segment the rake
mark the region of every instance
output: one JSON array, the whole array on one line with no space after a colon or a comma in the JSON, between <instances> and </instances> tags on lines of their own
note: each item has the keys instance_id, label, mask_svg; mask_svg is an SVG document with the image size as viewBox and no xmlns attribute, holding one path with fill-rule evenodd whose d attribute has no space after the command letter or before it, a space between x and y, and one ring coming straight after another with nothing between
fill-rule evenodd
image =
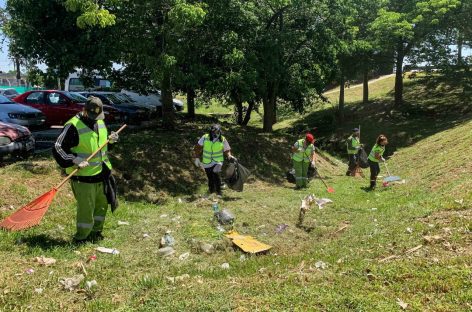
<instances>
[{"instance_id":1,"label":"rake","mask_svg":"<svg viewBox=\"0 0 472 312\"><path fill-rule=\"evenodd\" d=\"M333 193L335 192L334 188L328 186L317 170L316 173L318 177L323 183L326 188L328 193Z\"/></svg>"},{"instance_id":2,"label":"rake","mask_svg":"<svg viewBox=\"0 0 472 312\"><path fill-rule=\"evenodd\" d=\"M384 164L388 174L388 176L383 179L383 182L388 182L386 183L391 182L399 181L402 179L398 176L393 176L391 175L387 165L385 161Z\"/></svg>"},{"instance_id":3,"label":"rake","mask_svg":"<svg viewBox=\"0 0 472 312\"><path fill-rule=\"evenodd\" d=\"M0 223L0 227L6 230L17 231L29 228L39 224L49 207L59 189L80 169L77 168L58 184L49 191L40 196L25 206L21 207L15 212ZM88 161L97 155L109 142L108 140L100 146L97 151L96 151L85 160ZM118 135L127 125L123 124L116 132Z\"/></svg>"}]
</instances>

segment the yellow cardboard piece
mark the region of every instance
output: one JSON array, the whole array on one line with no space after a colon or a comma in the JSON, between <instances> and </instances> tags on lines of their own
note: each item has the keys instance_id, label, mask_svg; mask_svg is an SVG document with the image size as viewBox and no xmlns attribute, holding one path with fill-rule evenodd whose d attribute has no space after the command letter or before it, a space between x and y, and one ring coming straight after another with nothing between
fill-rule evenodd
<instances>
[{"instance_id":1,"label":"yellow cardboard piece","mask_svg":"<svg viewBox=\"0 0 472 312\"><path fill-rule=\"evenodd\" d=\"M245 252L254 254L257 253L266 251L272 248L272 246L262 243L258 241L251 236L243 235L241 235L237 232L233 230L225 234L225 236L231 239L235 245L236 245L240 248Z\"/></svg>"}]
</instances>

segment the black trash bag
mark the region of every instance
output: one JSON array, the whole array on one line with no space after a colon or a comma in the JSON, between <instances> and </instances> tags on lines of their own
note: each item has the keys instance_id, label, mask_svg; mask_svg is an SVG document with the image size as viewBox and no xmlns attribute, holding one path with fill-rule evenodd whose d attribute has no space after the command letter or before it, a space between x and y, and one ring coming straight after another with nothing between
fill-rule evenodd
<instances>
[{"instance_id":1,"label":"black trash bag","mask_svg":"<svg viewBox=\"0 0 472 312\"><path fill-rule=\"evenodd\" d=\"M362 148L360 148L358 152L358 162L360 167L363 168L368 168L369 166L368 160L368 156L364 149Z\"/></svg>"},{"instance_id":2,"label":"black trash bag","mask_svg":"<svg viewBox=\"0 0 472 312\"><path fill-rule=\"evenodd\" d=\"M288 182L291 183L295 184L296 182L295 169L292 168L291 170L287 171L286 176Z\"/></svg>"},{"instance_id":3,"label":"black trash bag","mask_svg":"<svg viewBox=\"0 0 472 312\"><path fill-rule=\"evenodd\" d=\"M250 175L250 171L239 163L236 159L231 159L226 169L225 174L225 181L228 187L233 190L241 192L243 191L244 184L247 180Z\"/></svg>"}]
</instances>

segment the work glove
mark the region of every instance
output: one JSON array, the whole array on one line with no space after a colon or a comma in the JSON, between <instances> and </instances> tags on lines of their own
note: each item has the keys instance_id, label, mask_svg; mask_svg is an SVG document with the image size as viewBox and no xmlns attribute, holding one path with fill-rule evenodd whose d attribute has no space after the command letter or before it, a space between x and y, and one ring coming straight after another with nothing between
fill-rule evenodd
<instances>
[{"instance_id":1,"label":"work glove","mask_svg":"<svg viewBox=\"0 0 472 312\"><path fill-rule=\"evenodd\" d=\"M311 163L311 167L313 168L317 168L316 167L315 161L312 161Z\"/></svg>"},{"instance_id":2,"label":"work glove","mask_svg":"<svg viewBox=\"0 0 472 312\"><path fill-rule=\"evenodd\" d=\"M222 169L222 164L217 164L219 165L214 166L213 171L215 173L220 173Z\"/></svg>"},{"instance_id":3,"label":"work glove","mask_svg":"<svg viewBox=\"0 0 472 312\"><path fill-rule=\"evenodd\" d=\"M112 131L110 135L108 137L109 143L112 144L116 143L119 139L119 137L118 133L117 133L113 131Z\"/></svg>"},{"instance_id":4,"label":"work glove","mask_svg":"<svg viewBox=\"0 0 472 312\"><path fill-rule=\"evenodd\" d=\"M73 163L78 166L79 169L81 169L86 167L90 165L88 161L87 161L81 157L76 157L73 159Z\"/></svg>"},{"instance_id":5,"label":"work glove","mask_svg":"<svg viewBox=\"0 0 472 312\"><path fill-rule=\"evenodd\" d=\"M195 158L194 161L194 163L197 168L201 168L203 166L199 158Z\"/></svg>"},{"instance_id":6,"label":"work glove","mask_svg":"<svg viewBox=\"0 0 472 312\"><path fill-rule=\"evenodd\" d=\"M237 158L235 156L231 155L228 157L228 160L237 161Z\"/></svg>"},{"instance_id":7,"label":"work glove","mask_svg":"<svg viewBox=\"0 0 472 312\"><path fill-rule=\"evenodd\" d=\"M385 158L381 157L381 161L384 162L386 161Z\"/></svg>"}]
</instances>

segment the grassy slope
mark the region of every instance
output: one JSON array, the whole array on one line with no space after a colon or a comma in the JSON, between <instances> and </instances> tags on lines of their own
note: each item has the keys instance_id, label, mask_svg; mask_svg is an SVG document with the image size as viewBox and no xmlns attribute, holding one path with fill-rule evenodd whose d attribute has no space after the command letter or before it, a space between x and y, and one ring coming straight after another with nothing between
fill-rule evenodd
<instances>
[{"instance_id":1,"label":"grassy slope","mask_svg":"<svg viewBox=\"0 0 472 312\"><path fill-rule=\"evenodd\" d=\"M214 229L211 220L211 202L198 196L205 188L203 175L191 167L188 147L203 130L201 124L186 124L181 131L169 133L153 130L128 133L114 152L114 163L123 188L122 205L114 216L108 217L105 233L108 238L99 245L120 249L121 255L115 256L99 254L96 262L85 263L97 245L72 246L68 242L74 230L74 204L69 189L62 190L40 227L21 233L0 233L0 259L3 269L0 273L0 311L21 310L30 306L35 310L95 311L218 310L251 311L255 310L398 311L397 297L409 304L409 309L420 311L469 311L472 296L470 235L472 221L469 173L472 165L468 155L472 126L467 117L447 116L438 128L423 132L416 130L421 137L413 137L414 130L431 125L429 118L413 115L419 127L405 126L406 118L393 112L387 121L367 127L364 136L371 140L378 130L375 125L386 125L391 132L403 130L410 139L392 145L396 152L390 161L391 171L407 179L407 183L367 193L361 189L369 182L343 176L344 166L331 157L320 161L320 172L331 177L326 180L337 190L330 197L335 203L322 210L314 209L306 215L304 228L295 227L300 198L310 192L328 197L320 181L313 181L308 191L296 191L282 180L288 157L286 150L295 137L286 130L267 136L251 129L226 133L237 156L255 172L255 178L242 193L227 191L221 205L236 214L236 228L274 246L269 254L240 260L242 253L229 247ZM0 207L18 206L44 191L59 178L52 161L46 159L13 165L0 169ZM98 287L89 291L83 284L80 291L68 292L60 289L57 279L81 273L79 262L84 262L88 274L86 279L98 281ZM177 241L175 258L161 259L156 254L159 237L170 228ZM54 257L59 262L52 267L40 267L30 260L39 255ZM200 254L197 241L214 243L218 250L212 255ZM165 278L187 274L191 277L175 284ZM289 224L288 230L279 235L275 233L275 227L282 223ZM356 122L354 118L343 127L334 129L336 133L343 133ZM371 108L359 108L357 104L348 106L356 112L376 112ZM323 115L322 110L303 121L308 124ZM425 243L424 235L439 235L436 241ZM168 144L179 141L177 154L170 150ZM315 268L318 260L329 265L324 270ZM190 251L189 259L180 261L178 255ZM130 226L117 226L118 220L129 221ZM229 271L219 268L224 261L230 264ZM34 268L34 275L23 274L27 268ZM35 293L34 288L44 288L42 295ZM406 251L420 245L420 249L410 253ZM320 140L329 137L320 130ZM385 261L380 260L393 255L398 257ZM409 85L417 94L418 85ZM376 100L377 105L389 105ZM142 238L146 232L151 238ZM445 121L455 119L455 124Z\"/></svg>"}]
</instances>

